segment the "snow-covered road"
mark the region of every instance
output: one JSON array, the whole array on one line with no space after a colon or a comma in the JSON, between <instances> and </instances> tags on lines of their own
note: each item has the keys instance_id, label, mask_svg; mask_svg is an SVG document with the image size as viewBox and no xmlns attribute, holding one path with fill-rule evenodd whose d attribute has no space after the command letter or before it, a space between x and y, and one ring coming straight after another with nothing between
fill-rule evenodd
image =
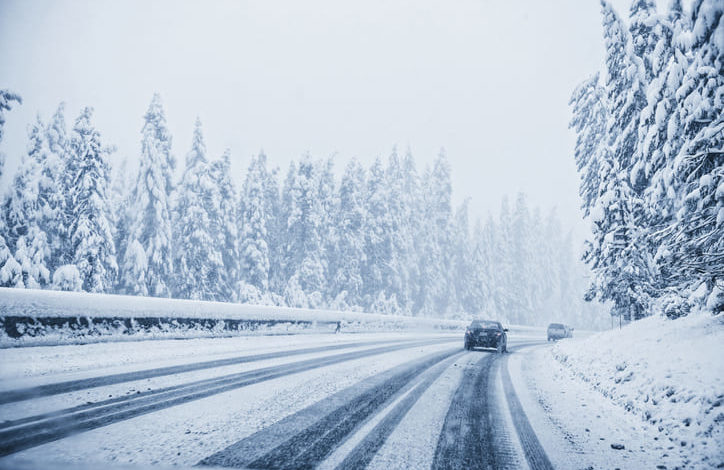
<instances>
[{"instance_id":1,"label":"snow-covered road","mask_svg":"<svg viewBox=\"0 0 724 470\"><path fill-rule=\"evenodd\" d=\"M567 453L551 451L557 437L544 419L529 420L527 415L540 416L540 404L528 397L538 393L527 388L520 363L529 353L546 347L540 337L510 337L508 355L489 351L463 351L460 335L396 334L333 335L208 339L83 345L1 350L0 435L0 468L48 468L49 462L106 466L112 463L146 466L150 464L270 469L293 468L436 468L567 468Z\"/></svg>"}]
</instances>

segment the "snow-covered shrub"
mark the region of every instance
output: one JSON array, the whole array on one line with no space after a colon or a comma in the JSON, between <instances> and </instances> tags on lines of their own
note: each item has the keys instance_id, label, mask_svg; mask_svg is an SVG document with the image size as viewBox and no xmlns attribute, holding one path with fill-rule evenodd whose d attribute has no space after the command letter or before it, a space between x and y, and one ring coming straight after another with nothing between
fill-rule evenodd
<instances>
[{"instance_id":1,"label":"snow-covered shrub","mask_svg":"<svg viewBox=\"0 0 724 470\"><path fill-rule=\"evenodd\" d=\"M241 303L259 304L262 299L262 294L257 287L251 284L242 281L239 283L238 294L238 301Z\"/></svg>"},{"instance_id":2,"label":"snow-covered shrub","mask_svg":"<svg viewBox=\"0 0 724 470\"><path fill-rule=\"evenodd\" d=\"M53 289L64 291L75 291L77 292L82 290L82 281L80 273L77 267L71 263L57 268L53 275Z\"/></svg>"},{"instance_id":3,"label":"snow-covered shrub","mask_svg":"<svg viewBox=\"0 0 724 470\"><path fill-rule=\"evenodd\" d=\"M296 275L290 279L284 292L285 303L290 307L297 308L307 308L309 304L305 293L299 284Z\"/></svg>"},{"instance_id":4,"label":"snow-covered shrub","mask_svg":"<svg viewBox=\"0 0 724 470\"><path fill-rule=\"evenodd\" d=\"M10 251L4 243L0 234L0 286L15 287L24 287L22 279L22 267L11 254Z\"/></svg>"}]
</instances>

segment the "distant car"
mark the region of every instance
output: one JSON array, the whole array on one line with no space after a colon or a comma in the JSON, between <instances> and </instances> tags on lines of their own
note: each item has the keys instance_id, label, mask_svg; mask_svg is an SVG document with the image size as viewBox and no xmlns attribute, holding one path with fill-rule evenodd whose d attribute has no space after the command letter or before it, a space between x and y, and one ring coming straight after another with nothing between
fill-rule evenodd
<instances>
[{"instance_id":1,"label":"distant car","mask_svg":"<svg viewBox=\"0 0 724 470\"><path fill-rule=\"evenodd\" d=\"M466 350L471 350L476 347L493 348L499 353L507 352L507 328L503 328L500 322L484 320L475 320L466 328L464 344Z\"/></svg>"},{"instance_id":2,"label":"distant car","mask_svg":"<svg viewBox=\"0 0 724 470\"><path fill-rule=\"evenodd\" d=\"M571 338L573 329L563 324L557 323L552 323L548 326L547 333L547 340L549 341L553 340L553 341L565 338Z\"/></svg>"}]
</instances>

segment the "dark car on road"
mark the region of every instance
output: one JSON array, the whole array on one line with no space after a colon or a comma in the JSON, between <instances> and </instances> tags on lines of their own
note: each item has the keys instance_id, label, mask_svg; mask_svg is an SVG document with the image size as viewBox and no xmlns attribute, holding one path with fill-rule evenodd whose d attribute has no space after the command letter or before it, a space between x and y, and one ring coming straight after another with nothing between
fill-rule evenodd
<instances>
[{"instance_id":1,"label":"dark car on road","mask_svg":"<svg viewBox=\"0 0 724 470\"><path fill-rule=\"evenodd\" d=\"M466 328L464 345L466 350L471 350L476 347L489 348L494 348L500 353L507 352L507 333L508 329L503 327L500 322L484 320L475 320Z\"/></svg>"},{"instance_id":2,"label":"dark car on road","mask_svg":"<svg viewBox=\"0 0 724 470\"><path fill-rule=\"evenodd\" d=\"M571 338L573 329L563 324L557 323L552 323L548 326L547 333L547 340L549 341L553 340L554 341L565 338Z\"/></svg>"}]
</instances>

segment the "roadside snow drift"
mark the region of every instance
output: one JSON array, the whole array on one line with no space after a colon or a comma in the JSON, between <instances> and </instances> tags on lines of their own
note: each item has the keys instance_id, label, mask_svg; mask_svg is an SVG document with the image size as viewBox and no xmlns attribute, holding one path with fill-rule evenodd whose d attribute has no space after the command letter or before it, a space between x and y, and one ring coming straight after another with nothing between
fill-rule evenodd
<instances>
[{"instance_id":1,"label":"roadside snow drift","mask_svg":"<svg viewBox=\"0 0 724 470\"><path fill-rule=\"evenodd\" d=\"M662 434L659 439L668 440L676 449L689 448L690 465L715 468L724 465L724 408L722 404L724 397L724 315L699 314L675 320L670 320L657 316L631 323L620 330L612 330L596 334L585 339L564 341L552 348L552 355L560 363L603 395L629 412L639 416Z\"/></svg>"}]
</instances>

